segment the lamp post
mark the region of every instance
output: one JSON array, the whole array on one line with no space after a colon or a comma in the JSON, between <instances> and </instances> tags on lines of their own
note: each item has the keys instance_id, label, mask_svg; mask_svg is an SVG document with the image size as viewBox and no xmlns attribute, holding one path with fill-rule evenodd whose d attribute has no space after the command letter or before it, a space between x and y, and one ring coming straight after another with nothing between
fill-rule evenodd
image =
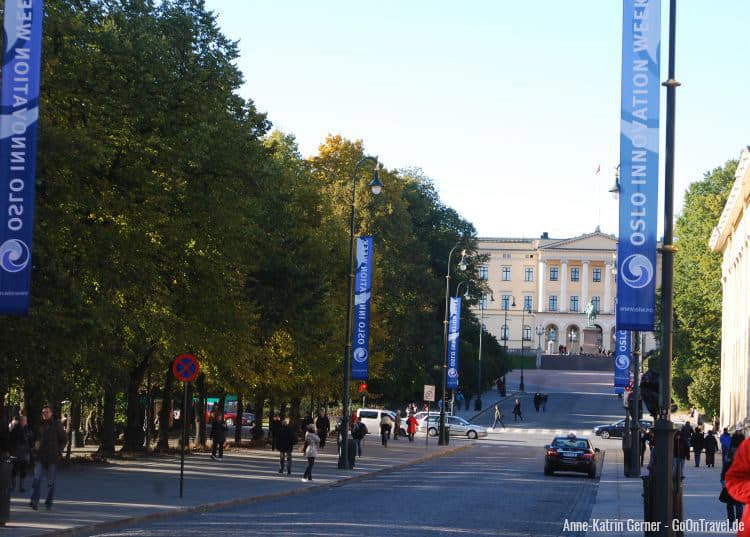
<instances>
[{"instance_id":1,"label":"lamp post","mask_svg":"<svg viewBox=\"0 0 750 537\"><path fill-rule=\"evenodd\" d=\"M478 362L478 389L477 400L475 404L475 411L481 410L482 406L482 401L481 397L482 393L482 385L481 381L482 375L482 335L484 328L483 316L486 302L486 295L483 295L480 304L480 328L479 339ZM489 292L491 301L494 301L494 293L490 290Z\"/></svg>"},{"instance_id":2,"label":"lamp post","mask_svg":"<svg viewBox=\"0 0 750 537\"><path fill-rule=\"evenodd\" d=\"M462 242L455 244L449 253L446 276L445 302L444 325L444 359L442 375L442 403L440 409L440 414L439 437L438 445L448 445L448 432L445 425L445 414L447 387L448 349L448 325L449 303L451 258L454 252ZM466 250L462 250L458 268L463 271L467 269L466 258Z\"/></svg>"},{"instance_id":3,"label":"lamp post","mask_svg":"<svg viewBox=\"0 0 750 537\"><path fill-rule=\"evenodd\" d=\"M507 354L507 350L508 332L509 332L507 322L507 315L509 307L516 307L515 301L515 297L511 296L512 300L512 304L510 306L506 303L502 304L505 310L502 338L504 342L504 348L506 355L506 360L508 356ZM503 384L507 387L507 383L505 382L505 378L503 378Z\"/></svg>"},{"instance_id":4,"label":"lamp post","mask_svg":"<svg viewBox=\"0 0 750 537\"><path fill-rule=\"evenodd\" d=\"M525 315L527 311L524 303L522 307L522 323L521 330L522 328L521 341L521 356L522 354L521 363L521 376L520 383L519 387L521 392L525 392L524 377L524 367L525 349L524 342L525 332L524 334L525 326ZM529 307L528 312L531 315L531 311Z\"/></svg>"},{"instance_id":5,"label":"lamp post","mask_svg":"<svg viewBox=\"0 0 750 537\"><path fill-rule=\"evenodd\" d=\"M672 481L673 442L674 430L671 418L672 348L673 314L673 277L675 248L673 244L675 111L676 88L680 85L675 79L676 0L670 0L669 28L668 80L662 84L667 87L666 116L664 230L662 252L662 330L660 360L659 391L659 414L655 424L656 464L654 495L656 519L662 529L659 535L668 536L675 535L671 522L676 517L674 512L675 490L680 494L680 480Z\"/></svg>"},{"instance_id":6,"label":"lamp post","mask_svg":"<svg viewBox=\"0 0 750 537\"><path fill-rule=\"evenodd\" d=\"M344 357L343 383L341 436L342 442L338 468L349 468L348 460L348 434L349 418L348 413L350 384L352 344L352 332L351 328L352 318L352 297L354 289L355 278L354 269L355 207L356 186L359 170L365 163L369 162L374 164L373 178L370 184L371 191L375 195L379 195L382 190L383 185L379 178L378 162L376 158L370 157L365 157L356 163L352 175L352 185L350 217L349 278L349 285L347 299Z\"/></svg>"},{"instance_id":7,"label":"lamp post","mask_svg":"<svg viewBox=\"0 0 750 537\"><path fill-rule=\"evenodd\" d=\"M538 345L537 349L542 351L541 342L541 338L544 333L544 329L541 323L536 326L536 333L538 337Z\"/></svg>"}]
</instances>

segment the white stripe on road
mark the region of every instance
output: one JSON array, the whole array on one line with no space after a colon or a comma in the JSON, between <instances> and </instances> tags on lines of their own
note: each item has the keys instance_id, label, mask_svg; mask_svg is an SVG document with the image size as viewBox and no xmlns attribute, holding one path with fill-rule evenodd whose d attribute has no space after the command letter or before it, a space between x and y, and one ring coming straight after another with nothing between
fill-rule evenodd
<instances>
[{"instance_id":1,"label":"white stripe on road","mask_svg":"<svg viewBox=\"0 0 750 537\"><path fill-rule=\"evenodd\" d=\"M573 433L577 436L595 436L593 432L589 430L540 429L532 428L519 428L508 427L504 428L488 428L488 433L523 434L536 434L558 436L566 435L572 433Z\"/></svg>"}]
</instances>

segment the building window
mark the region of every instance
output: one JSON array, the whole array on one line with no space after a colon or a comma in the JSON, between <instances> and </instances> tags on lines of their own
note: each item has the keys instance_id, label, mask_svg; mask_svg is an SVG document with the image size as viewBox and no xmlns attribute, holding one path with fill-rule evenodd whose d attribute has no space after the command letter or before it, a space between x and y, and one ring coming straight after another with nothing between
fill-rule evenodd
<instances>
[{"instance_id":1,"label":"building window","mask_svg":"<svg viewBox=\"0 0 750 537\"><path fill-rule=\"evenodd\" d=\"M528 282L532 282L533 280L533 268L531 267L525 267L524 274L524 281Z\"/></svg>"},{"instance_id":2,"label":"building window","mask_svg":"<svg viewBox=\"0 0 750 537\"><path fill-rule=\"evenodd\" d=\"M509 253L503 253L502 256L503 259L511 259L511 254Z\"/></svg>"},{"instance_id":3,"label":"building window","mask_svg":"<svg viewBox=\"0 0 750 537\"><path fill-rule=\"evenodd\" d=\"M502 295L501 303L503 311L504 310L509 310L510 308L510 302L511 296L509 295Z\"/></svg>"},{"instance_id":4,"label":"building window","mask_svg":"<svg viewBox=\"0 0 750 537\"><path fill-rule=\"evenodd\" d=\"M570 311L573 312L578 312L579 310L579 297L574 295L573 294L570 298Z\"/></svg>"},{"instance_id":5,"label":"building window","mask_svg":"<svg viewBox=\"0 0 750 537\"><path fill-rule=\"evenodd\" d=\"M480 299L480 308L483 309L487 309L488 305L488 295L484 293Z\"/></svg>"},{"instance_id":6,"label":"building window","mask_svg":"<svg viewBox=\"0 0 750 537\"><path fill-rule=\"evenodd\" d=\"M601 282L601 268L594 268L593 271L593 282Z\"/></svg>"},{"instance_id":7,"label":"building window","mask_svg":"<svg viewBox=\"0 0 750 537\"><path fill-rule=\"evenodd\" d=\"M550 267L550 275L549 277L550 281L558 281L558 267Z\"/></svg>"},{"instance_id":8,"label":"building window","mask_svg":"<svg viewBox=\"0 0 750 537\"><path fill-rule=\"evenodd\" d=\"M601 311L600 306L600 297L598 296L593 296L591 300L595 308L596 313Z\"/></svg>"},{"instance_id":9,"label":"building window","mask_svg":"<svg viewBox=\"0 0 750 537\"><path fill-rule=\"evenodd\" d=\"M523 328L523 340L526 341L531 341L531 327L527 325L526 324Z\"/></svg>"},{"instance_id":10,"label":"building window","mask_svg":"<svg viewBox=\"0 0 750 537\"><path fill-rule=\"evenodd\" d=\"M482 280L488 280L488 267L486 266L480 266L479 269L479 278Z\"/></svg>"},{"instance_id":11,"label":"building window","mask_svg":"<svg viewBox=\"0 0 750 537\"><path fill-rule=\"evenodd\" d=\"M550 295L549 298L549 310L552 311L557 311L557 296L555 295Z\"/></svg>"},{"instance_id":12,"label":"building window","mask_svg":"<svg viewBox=\"0 0 750 537\"><path fill-rule=\"evenodd\" d=\"M570 278L572 282L578 282L580 277L580 269L577 267L572 267L570 271Z\"/></svg>"},{"instance_id":13,"label":"building window","mask_svg":"<svg viewBox=\"0 0 750 537\"><path fill-rule=\"evenodd\" d=\"M525 296L524 297L524 304L523 309L528 312L532 310L533 306L533 298L531 295L527 295Z\"/></svg>"},{"instance_id":14,"label":"building window","mask_svg":"<svg viewBox=\"0 0 750 537\"><path fill-rule=\"evenodd\" d=\"M508 326L504 324L501 328L501 340L506 341L508 340Z\"/></svg>"},{"instance_id":15,"label":"building window","mask_svg":"<svg viewBox=\"0 0 750 537\"><path fill-rule=\"evenodd\" d=\"M511 267L509 266L503 266L502 269L502 281L510 281L511 279Z\"/></svg>"}]
</instances>

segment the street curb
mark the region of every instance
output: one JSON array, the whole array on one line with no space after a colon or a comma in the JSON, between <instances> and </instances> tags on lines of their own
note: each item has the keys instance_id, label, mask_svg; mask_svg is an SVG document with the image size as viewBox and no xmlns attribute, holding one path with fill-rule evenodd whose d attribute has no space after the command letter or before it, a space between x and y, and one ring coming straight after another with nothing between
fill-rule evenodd
<instances>
[{"instance_id":1,"label":"street curb","mask_svg":"<svg viewBox=\"0 0 750 537\"><path fill-rule=\"evenodd\" d=\"M389 467L335 480L329 483L316 484L276 493L228 500L185 507L177 507L170 510L153 513L56 531L46 531L30 535L30 537L55 536L64 537L85 537L95 533L117 529L141 523L163 520L189 514L202 513L219 509L251 504L304 494L322 489L342 486L347 483L394 472L406 467L426 462L435 458L452 455L471 448L474 444L468 444L433 453Z\"/></svg>"}]
</instances>

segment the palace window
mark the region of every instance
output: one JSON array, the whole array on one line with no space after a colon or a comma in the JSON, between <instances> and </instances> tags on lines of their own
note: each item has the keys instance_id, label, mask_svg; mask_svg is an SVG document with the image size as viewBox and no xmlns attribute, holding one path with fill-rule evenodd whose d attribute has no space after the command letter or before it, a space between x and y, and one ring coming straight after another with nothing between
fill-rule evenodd
<instances>
[{"instance_id":1,"label":"palace window","mask_svg":"<svg viewBox=\"0 0 750 537\"><path fill-rule=\"evenodd\" d=\"M484 293L480 299L480 308L483 309L487 309L488 305L488 295Z\"/></svg>"},{"instance_id":2,"label":"palace window","mask_svg":"<svg viewBox=\"0 0 750 537\"><path fill-rule=\"evenodd\" d=\"M580 277L580 269L577 267L572 267L570 271L570 278L572 282L578 282Z\"/></svg>"},{"instance_id":3,"label":"palace window","mask_svg":"<svg viewBox=\"0 0 750 537\"><path fill-rule=\"evenodd\" d=\"M531 327L527 325L526 324L523 328L523 340L526 341L531 341Z\"/></svg>"},{"instance_id":4,"label":"palace window","mask_svg":"<svg viewBox=\"0 0 750 537\"><path fill-rule=\"evenodd\" d=\"M533 268L531 267L525 267L524 274L524 281L528 282L532 282L533 280Z\"/></svg>"},{"instance_id":5,"label":"palace window","mask_svg":"<svg viewBox=\"0 0 750 537\"><path fill-rule=\"evenodd\" d=\"M601 282L601 268L594 268L593 271L593 282Z\"/></svg>"},{"instance_id":6,"label":"palace window","mask_svg":"<svg viewBox=\"0 0 750 537\"><path fill-rule=\"evenodd\" d=\"M579 310L579 297L574 295L571 295L570 300L570 311L573 312L578 312Z\"/></svg>"},{"instance_id":7,"label":"palace window","mask_svg":"<svg viewBox=\"0 0 750 537\"><path fill-rule=\"evenodd\" d=\"M501 275L502 273L502 281L510 281L511 279L511 267L509 266L504 266L503 265Z\"/></svg>"},{"instance_id":8,"label":"palace window","mask_svg":"<svg viewBox=\"0 0 750 537\"><path fill-rule=\"evenodd\" d=\"M501 328L501 340L506 341L508 340L508 325L503 324Z\"/></svg>"},{"instance_id":9,"label":"palace window","mask_svg":"<svg viewBox=\"0 0 750 537\"><path fill-rule=\"evenodd\" d=\"M552 311L557 311L557 296L555 295L550 295L549 298L549 310Z\"/></svg>"},{"instance_id":10,"label":"palace window","mask_svg":"<svg viewBox=\"0 0 750 537\"><path fill-rule=\"evenodd\" d=\"M593 296L591 300L597 312L601 311L600 306L600 297L598 296Z\"/></svg>"},{"instance_id":11,"label":"palace window","mask_svg":"<svg viewBox=\"0 0 750 537\"><path fill-rule=\"evenodd\" d=\"M524 298L524 302L523 309L528 312L532 310L533 304L533 297L530 295L525 295Z\"/></svg>"},{"instance_id":12,"label":"palace window","mask_svg":"<svg viewBox=\"0 0 750 537\"><path fill-rule=\"evenodd\" d=\"M509 310L510 306L510 302L511 296L509 295L502 295L501 303L503 311L504 310Z\"/></svg>"},{"instance_id":13,"label":"palace window","mask_svg":"<svg viewBox=\"0 0 750 537\"><path fill-rule=\"evenodd\" d=\"M550 267L550 273L549 277L550 281L558 281L558 267Z\"/></svg>"}]
</instances>

